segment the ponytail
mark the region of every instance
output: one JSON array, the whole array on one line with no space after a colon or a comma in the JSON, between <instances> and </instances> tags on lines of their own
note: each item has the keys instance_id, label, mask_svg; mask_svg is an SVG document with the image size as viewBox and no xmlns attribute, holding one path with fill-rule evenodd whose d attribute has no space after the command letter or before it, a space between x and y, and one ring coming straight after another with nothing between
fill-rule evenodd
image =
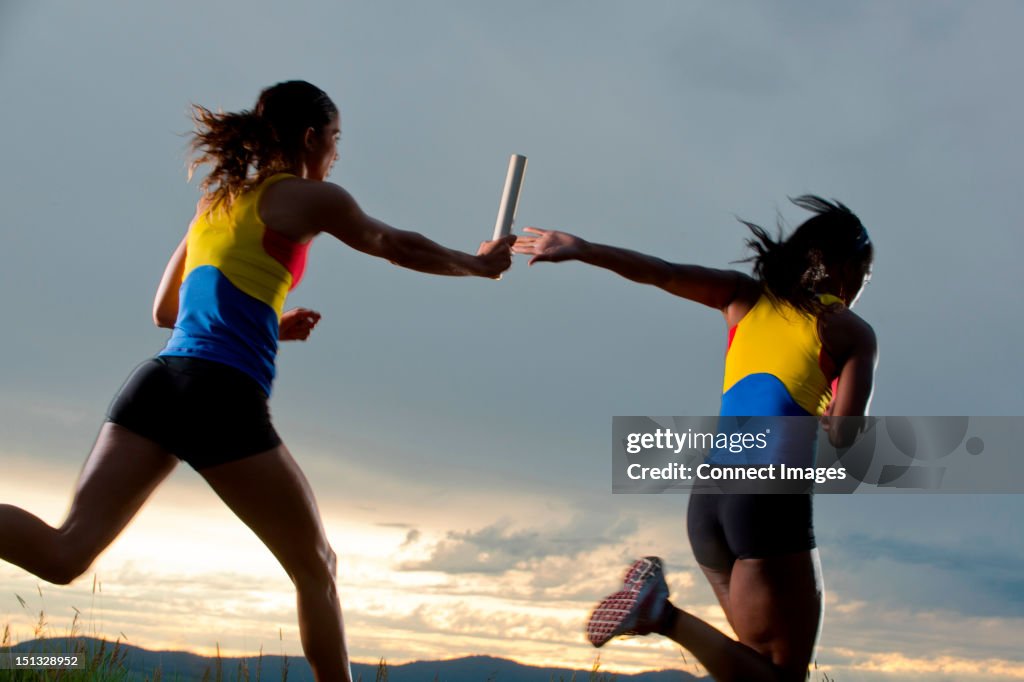
<instances>
[{"instance_id":1,"label":"ponytail","mask_svg":"<svg viewBox=\"0 0 1024 682\"><path fill-rule=\"evenodd\" d=\"M215 203L230 203L240 194L251 188L261 179L257 173L256 177L250 177L251 171L260 167L259 161L275 143L273 132L251 111L245 110L235 113L215 113L199 105L193 105L193 120L196 127L190 146L192 152L196 155L189 167L189 180L198 167L204 164L210 164L214 167L200 185L200 189L211 197Z\"/></svg>"},{"instance_id":2,"label":"ponytail","mask_svg":"<svg viewBox=\"0 0 1024 682\"><path fill-rule=\"evenodd\" d=\"M828 276L827 266L853 260L863 264L869 263L873 254L873 248L866 230L856 215L840 202L830 202L814 195L804 195L790 200L796 205L817 214L802 224L787 238L783 239L781 223L778 227L777 238L772 238L761 226L741 220L754 235L745 241L754 254L742 262L753 262L753 274L764 284L767 294L774 299L783 301L808 314L819 314L826 306L819 301L816 291L820 283Z\"/></svg>"},{"instance_id":3,"label":"ponytail","mask_svg":"<svg viewBox=\"0 0 1024 682\"><path fill-rule=\"evenodd\" d=\"M275 173L292 171L301 163L306 129L321 130L337 113L337 108L323 90L305 81L287 81L262 90L254 109L237 112L215 113L199 105L192 105L192 116L195 127L189 147L194 157L189 166L190 181L199 165L210 164L212 169L199 188L217 204L229 205L241 194L248 191Z\"/></svg>"}]
</instances>

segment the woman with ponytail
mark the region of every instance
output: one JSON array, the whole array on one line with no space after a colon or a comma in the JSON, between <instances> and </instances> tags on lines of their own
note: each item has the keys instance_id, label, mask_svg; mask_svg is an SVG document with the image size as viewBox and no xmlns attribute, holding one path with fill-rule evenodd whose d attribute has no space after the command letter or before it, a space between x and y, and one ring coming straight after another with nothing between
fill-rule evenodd
<instances>
[{"instance_id":1,"label":"woman with ponytail","mask_svg":"<svg viewBox=\"0 0 1024 682\"><path fill-rule=\"evenodd\" d=\"M511 264L511 238L483 243L476 255L448 249L416 233L398 230L364 213L348 191L325 180L336 160L340 125L337 108L321 89L300 80L265 88L252 111L217 113L195 106L192 168L211 165L193 221L165 269L154 303L155 324L174 329L165 348L133 373L115 398L78 481L66 520L56 529L20 508L0 504L0 557L52 583L67 584L86 571L93 561L119 534L163 479L183 460L198 471L239 518L249 526L279 560L296 587L301 643L317 680L352 680L336 583L336 556L327 540L311 487L271 424L268 407L279 341L306 340L321 317L317 312L301 308L284 312L285 295L302 279L309 245L323 232L360 251L424 273L497 278Z\"/></svg>"},{"instance_id":2,"label":"woman with ponytail","mask_svg":"<svg viewBox=\"0 0 1024 682\"><path fill-rule=\"evenodd\" d=\"M610 270L633 281L654 286L721 311L728 330L721 416L801 416L819 419L833 445L847 446L859 431L871 397L878 345L871 327L850 310L870 275L874 248L860 220L843 204L805 195L792 202L815 214L786 238L773 239L765 230L749 222L754 277L735 271L672 263L625 249L590 243L568 233L530 228L513 246L514 252L533 256L529 264L575 260ZM690 494L686 525L691 546L739 642L670 602L659 557L640 558L626 572L623 588L599 603L586 626L589 640L598 647L621 634L663 634L691 651L716 681L804 681L808 673L823 615L823 587L813 528L811 494ZM814 432L784 441L787 447L768 447L766 463L797 460L814 463Z\"/></svg>"}]
</instances>

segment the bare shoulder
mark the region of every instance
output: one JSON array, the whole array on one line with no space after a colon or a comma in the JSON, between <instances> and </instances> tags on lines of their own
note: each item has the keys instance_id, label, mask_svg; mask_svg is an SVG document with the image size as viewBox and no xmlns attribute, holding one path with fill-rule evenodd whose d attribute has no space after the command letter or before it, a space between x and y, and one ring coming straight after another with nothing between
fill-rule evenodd
<instances>
[{"instance_id":1,"label":"bare shoulder","mask_svg":"<svg viewBox=\"0 0 1024 682\"><path fill-rule=\"evenodd\" d=\"M877 338L873 327L861 317L845 306L837 305L822 314L819 319L819 332L824 346L835 359L842 359L855 353L864 354L875 354L877 350Z\"/></svg>"},{"instance_id":2,"label":"bare shoulder","mask_svg":"<svg viewBox=\"0 0 1024 682\"><path fill-rule=\"evenodd\" d=\"M336 199L340 196L351 198L350 194L340 186L332 182L313 180L297 177L287 177L266 188L262 198L263 203L283 201L292 201L313 202L326 200L332 198Z\"/></svg>"},{"instance_id":3,"label":"bare shoulder","mask_svg":"<svg viewBox=\"0 0 1024 682\"><path fill-rule=\"evenodd\" d=\"M739 305L747 305L752 307L762 295L764 290L764 285L758 280L753 277L737 271L732 271L736 280L736 294L733 302Z\"/></svg>"},{"instance_id":4,"label":"bare shoulder","mask_svg":"<svg viewBox=\"0 0 1024 682\"><path fill-rule=\"evenodd\" d=\"M268 227L297 241L305 241L332 227L337 221L358 215L360 210L352 195L339 185L333 183L299 178L286 178L267 188L260 200L259 212L261 218Z\"/></svg>"},{"instance_id":5,"label":"bare shoulder","mask_svg":"<svg viewBox=\"0 0 1024 682\"><path fill-rule=\"evenodd\" d=\"M733 327L751 310L763 294L764 290L763 284L759 280L738 271L727 271L733 281L735 289L732 298L723 311L728 327Z\"/></svg>"},{"instance_id":6,"label":"bare shoulder","mask_svg":"<svg viewBox=\"0 0 1024 682\"><path fill-rule=\"evenodd\" d=\"M837 305L822 316L822 320L825 327L838 333L868 339L875 339L875 333L873 327L857 314L845 306Z\"/></svg>"}]
</instances>

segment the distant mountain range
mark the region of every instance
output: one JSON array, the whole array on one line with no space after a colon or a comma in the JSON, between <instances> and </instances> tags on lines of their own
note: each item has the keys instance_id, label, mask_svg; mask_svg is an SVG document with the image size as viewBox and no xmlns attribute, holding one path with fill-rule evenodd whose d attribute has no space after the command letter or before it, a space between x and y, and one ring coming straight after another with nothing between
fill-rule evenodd
<instances>
[{"instance_id":1,"label":"distant mountain range","mask_svg":"<svg viewBox=\"0 0 1024 682\"><path fill-rule=\"evenodd\" d=\"M450 660L414 662L400 665L387 665L384 679L378 679L378 665L353 663L353 675L364 682L612 682L690 682L694 680L708 680L680 670L668 670L630 675L567 669L526 666L506 659L484 656L474 656ZM216 659L183 652L151 651L121 643L118 653L132 680L153 680L156 675L165 682L199 682L203 680L229 682L313 682L312 672L305 659L272 655ZM114 643L88 638L59 638L24 642L8 649L0 649L0 662L6 653L19 654L87 651L89 656L110 655Z\"/></svg>"}]
</instances>

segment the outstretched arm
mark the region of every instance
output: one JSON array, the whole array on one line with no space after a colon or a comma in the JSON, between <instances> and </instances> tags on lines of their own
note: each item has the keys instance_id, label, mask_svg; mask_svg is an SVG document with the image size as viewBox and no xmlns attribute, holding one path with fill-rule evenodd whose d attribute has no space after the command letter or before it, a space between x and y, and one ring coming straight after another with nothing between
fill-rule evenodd
<instances>
[{"instance_id":1,"label":"outstretched arm","mask_svg":"<svg viewBox=\"0 0 1024 682\"><path fill-rule=\"evenodd\" d=\"M539 262L559 262L575 260L609 270L635 282L656 286L670 293L723 311L748 288L756 287L754 280L736 271L715 269L696 265L670 263L659 258L622 248L588 242L569 233L526 227L524 231L536 236L523 236L513 245L513 252L532 255L529 265Z\"/></svg>"},{"instance_id":2,"label":"outstretched arm","mask_svg":"<svg viewBox=\"0 0 1024 682\"><path fill-rule=\"evenodd\" d=\"M359 211L350 220L326 230L350 246L365 253L386 259L396 265L428 274L451 276L477 276L496 279L511 266L511 245L516 240L513 236L481 243L475 255L445 247L419 233L398 229Z\"/></svg>"},{"instance_id":3,"label":"outstretched arm","mask_svg":"<svg viewBox=\"0 0 1024 682\"><path fill-rule=\"evenodd\" d=\"M418 233L395 228L365 213L351 195L337 184L324 182L290 181L271 188L279 193L265 195L260 213L276 211L276 206L268 206L268 202L280 197L281 207L294 214L301 213L300 224L291 230L294 240L308 239L318 232L326 232L355 249L390 261L399 266L430 274L456 276L478 276L496 279L511 265L511 244L516 240L512 236L481 244L475 255L445 247ZM269 219L267 223L286 227L289 218L282 215L280 220Z\"/></svg>"}]
</instances>

